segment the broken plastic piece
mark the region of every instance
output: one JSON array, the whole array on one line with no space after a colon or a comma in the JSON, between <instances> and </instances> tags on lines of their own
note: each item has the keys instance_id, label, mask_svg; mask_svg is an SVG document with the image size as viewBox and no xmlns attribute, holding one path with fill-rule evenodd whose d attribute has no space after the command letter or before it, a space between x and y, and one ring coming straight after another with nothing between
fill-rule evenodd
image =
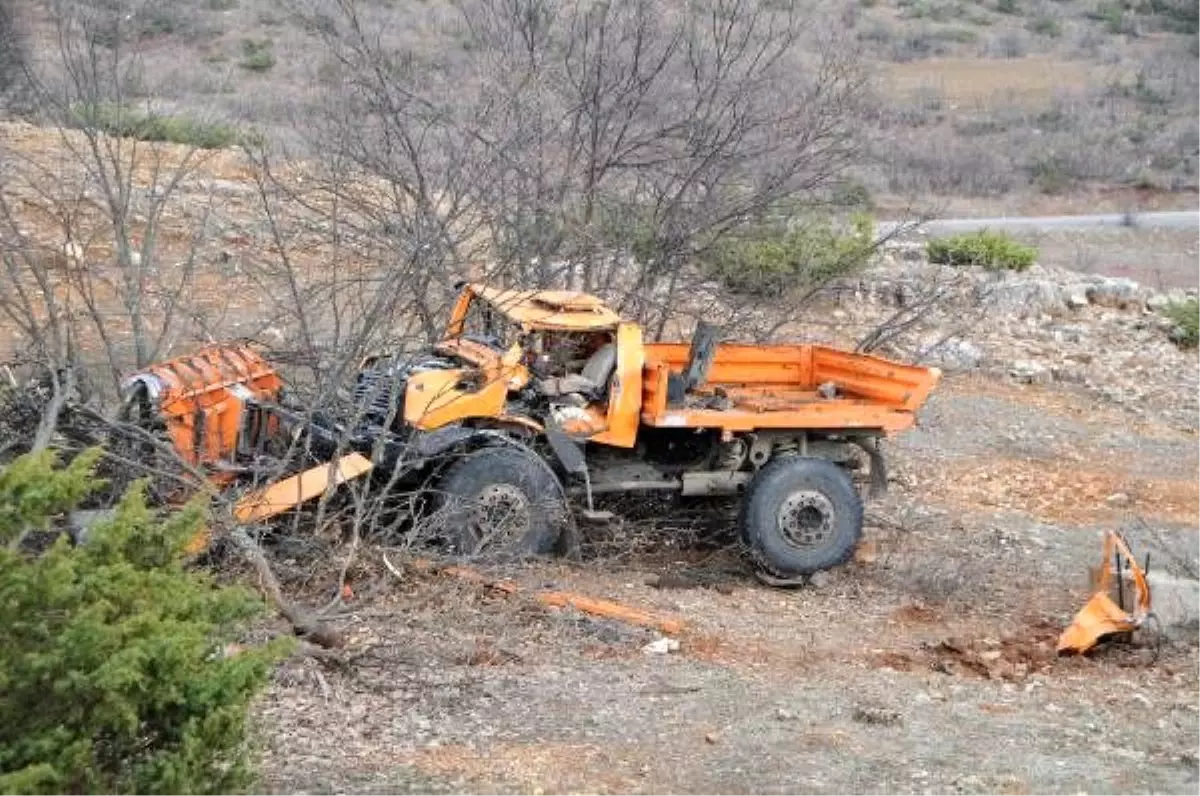
<instances>
[{"instance_id":1,"label":"broken plastic piece","mask_svg":"<svg viewBox=\"0 0 1200 796\"><path fill-rule=\"evenodd\" d=\"M1108 531L1105 536L1103 557L1096 591L1059 638L1057 649L1059 653L1082 653L1092 648L1104 638L1116 633L1130 632L1139 628L1151 615L1151 593L1144 571L1138 564L1125 541L1116 532ZM1127 612L1113 600L1108 594L1114 571L1111 564L1114 554L1125 557L1129 567L1128 576L1133 582L1137 596L1133 612ZM1123 573L1117 573L1119 577L1125 577Z\"/></svg>"}]
</instances>

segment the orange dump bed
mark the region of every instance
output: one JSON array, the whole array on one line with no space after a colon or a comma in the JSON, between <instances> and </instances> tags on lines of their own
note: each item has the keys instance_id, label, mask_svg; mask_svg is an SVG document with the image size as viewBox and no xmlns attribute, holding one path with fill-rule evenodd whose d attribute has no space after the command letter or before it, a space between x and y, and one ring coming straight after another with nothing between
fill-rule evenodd
<instances>
[{"instance_id":1,"label":"orange dump bed","mask_svg":"<svg viewBox=\"0 0 1200 796\"><path fill-rule=\"evenodd\" d=\"M941 375L937 369L901 364L878 357L814 345L719 345L706 381L680 402L668 402L669 374L681 374L687 364L690 346L683 343L646 344L643 384L642 422L649 426L720 428L736 432L773 428L802 429L877 429L891 434L913 426L916 411L922 406ZM827 398L819 387L831 383L837 389Z\"/></svg>"}]
</instances>

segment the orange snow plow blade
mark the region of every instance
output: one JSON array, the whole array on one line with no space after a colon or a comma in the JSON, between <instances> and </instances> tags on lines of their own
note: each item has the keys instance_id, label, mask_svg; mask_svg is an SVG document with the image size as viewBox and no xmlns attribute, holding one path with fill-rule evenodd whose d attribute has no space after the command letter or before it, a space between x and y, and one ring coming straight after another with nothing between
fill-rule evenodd
<instances>
[{"instance_id":1,"label":"orange snow plow blade","mask_svg":"<svg viewBox=\"0 0 1200 796\"><path fill-rule=\"evenodd\" d=\"M1144 571L1138 564L1124 540L1116 533L1109 531L1105 537L1103 558L1095 593L1078 613L1072 623L1059 638L1057 648L1058 653L1083 653L1095 646L1098 642L1109 635L1137 630L1151 614L1151 593ZM1115 553L1119 594L1123 596L1125 578L1132 580L1136 594L1136 602L1132 612L1128 612L1110 597L1109 590L1114 574L1113 563ZM1128 574L1124 570L1122 555L1128 566Z\"/></svg>"},{"instance_id":2,"label":"orange snow plow blade","mask_svg":"<svg viewBox=\"0 0 1200 796\"><path fill-rule=\"evenodd\" d=\"M363 475L370 471L373 465L367 458L357 453L351 453L339 458L336 464L332 462L320 465L250 493L237 502L233 514L239 522L246 523L264 519L280 514L306 501L322 495L330 485L336 486Z\"/></svg>"}]
</instances>

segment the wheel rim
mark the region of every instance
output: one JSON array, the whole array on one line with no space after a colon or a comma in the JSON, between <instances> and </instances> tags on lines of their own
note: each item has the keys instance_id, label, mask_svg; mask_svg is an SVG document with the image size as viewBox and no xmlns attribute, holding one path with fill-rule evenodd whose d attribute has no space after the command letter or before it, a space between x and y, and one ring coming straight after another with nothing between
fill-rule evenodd
<instances>
[{"instance_id":1,"label":"wheel rim","mask_svg":"<svg viewBox=\"0 0 1200 796\"><path fill-rule=\"evenodd\" d=\"M777 516L778 527L785 541L792 546L799 548L811 548L820 546L828 542L833 536L835 511L831 502L824 494L812 491L801 491L789 495L780 506Z\"/></svg>"},{"instance_id":2,"label":"wheel rim","mask_svg":"<svg viewBox=\"0 0 1200 796\"><path fill-rule=\"evenodd\" d=\"M511 484L492 484L483 488L477 496L472 513L472 524L477 542L476 552L486 547L496 548L521 540L529 529L531 521L530 501L521 489Z\"/></svg>"}]
</instances>

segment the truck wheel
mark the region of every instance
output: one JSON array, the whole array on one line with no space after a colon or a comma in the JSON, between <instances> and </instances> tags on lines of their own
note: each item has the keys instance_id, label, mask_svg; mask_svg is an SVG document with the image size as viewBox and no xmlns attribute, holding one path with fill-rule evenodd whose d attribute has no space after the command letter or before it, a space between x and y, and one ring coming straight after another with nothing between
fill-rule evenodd
<instances>
[{"instance_id":1,"label":"truck wheel","mask_svg":"<svg viewBox=\"0 0 1200 796\"><path fill-rule=\"evenodd\" d=\"M505 447L489 447L470 454L449 467L440 483L445 502L443 508L444 527L451 543L461 555L476 557L521 557L553 553L566 518L566 510L560 487L552 471L540 460L523 450Z\"/></svg>"},{"instance_id":2,"label":"truck wheel","mask_svg":"<svg viewBox=\"0 0 1200 796\"><path fill-rule=\"evenodd\" d=\"M793 578L833 567L847 560L852 554L861 535L863 516L862 501L851 479L841 467L821 459L789 457L770 462L755 475L745 494L740 517L741 533L755 563L770 574L779 578Z\"/></svg>"}]
</instances>

